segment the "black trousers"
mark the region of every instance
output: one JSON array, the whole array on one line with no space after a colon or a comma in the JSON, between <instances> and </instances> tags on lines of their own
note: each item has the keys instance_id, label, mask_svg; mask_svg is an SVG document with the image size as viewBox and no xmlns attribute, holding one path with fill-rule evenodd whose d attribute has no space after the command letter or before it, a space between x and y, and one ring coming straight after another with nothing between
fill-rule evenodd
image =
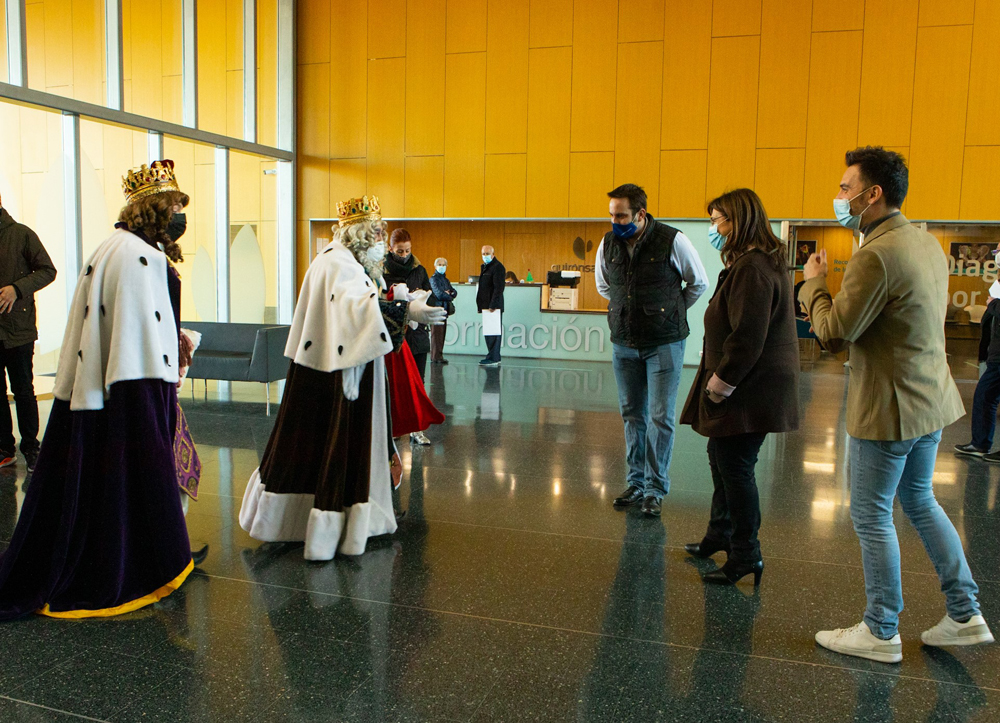
<instances>
[{"instance_id":1,"label":"black trousers","mask_svg":"<svg viewBox=\"0 0 1000 723\"><path fill-rule=\"evenodd\" d=\"M425 352L420 353L413 353L413 357L416 363L422 383L425 381L425 373L428 354Z\"/></svg>"},{"instance_id":2,"label":"black trousers","mask_svg":"<svg viewBox=\"0 0 1000 723\"><path fill-rule=\"evenodd\" d=\"M730 436L710 438L708 444L709 461L714 485L710 521L705 537L706 542L728 542L730 547L729 559L735 562L755 562L761 558L758 536L761 520L759 497L755 477L755 467L766 433L753 433Z\"/></svg>"},{"instance_id":3,"label":"black trousers","mask_svg":"<svg viewBox=\"0 0 1000 723\"><path fill-rule=\"evenodd\" d=\"M15 401L18 425L21 438L20 449L23 453L38 452L39 414L33 387L33 360L34 342L14 347L8 347L0 341L0 376L2 380L3 394L6 399L8 376ZM13 424L9 404L4 403L0 419L0 451L12 455L16 449L13 433Z\"/></svg>"},{"instance_id":4,"label":"black trousers","mask_svg":"<svg viewBox=\"0 0 1000 723\"><path fill-rule=\"evenodd\" d=\"M498 362L502 360L500 354L502 337L499 334L495 336L485 336L488 353L485 359L490 362Z\"/></svg>"}]
</instances>

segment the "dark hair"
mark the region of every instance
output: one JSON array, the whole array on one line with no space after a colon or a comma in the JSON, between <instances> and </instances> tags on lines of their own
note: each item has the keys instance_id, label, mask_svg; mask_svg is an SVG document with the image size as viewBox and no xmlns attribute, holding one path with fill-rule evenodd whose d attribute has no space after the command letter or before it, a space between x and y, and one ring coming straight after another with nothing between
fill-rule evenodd
<instances>
[{"instance_id":1,"label":"dark hair","mask_svg":"<svg viewBox=\"0 0 1000 723\"><path fill-rule=\"evenodd\" d=\"M744 254L755 249L768 254L775 268L783 272L787 267L787 248L785 243L773 233L766 211L760 199L752 189L740 188L726 193L711 201L706 208L710 216L714 209L726 217L733 227L722 250L723 261L728 266Z\"/></svg>"},{"instance_id":2,"label":"dark hair","mask_svg":"<svg viewBox=\"0 0 1000 723\"><path fill-rule=\"evenodd\" d=\"M628 199L629 205L633 215L641 209L646 209L647 205L647 196L643 188L637 185L629 183L621 185L611 191L607 194L609 198L620 199Z\"/></svg>"},{"instance_id":3,"label":"dark hair","mask_svg":"<svg viewBox=\"0 0 1000 723\"><path fill-rule=\"evenodd\" d=\"M126 225L129 231L142 233L148 241L163 243L164 252L171 261L178 263L183 261L182 248L166 231L173 215L173 207L178 204L185 208L189 202L189 196L179 191L165 191L135 201L122 208L118 220Z\"/></svg>"},{"instance_id":4,"label":"dark hair","mask_svg":"<svg viewBox=\"0 0 1000 723\"><path fill-rule=\"evenodd\" d=\"M505 277L505 281L510 281L516 284L520 283L518 278L515 272L511 271L507 271Z\"/></svg>"},{"instance_id":5,"label":"dark hair","mask_svg":"<svg viewBox=\"0 0 1000 723\"><path fill-rule=\"evenodd\" d=\"M848 167L857 165L862 179L866 187L880 186L889 207L899 209L902 205L908 192L908 171L904 156L894 151L886 150L879 146L865 146L846 153L845 160Z\"/></svg>"},{"instance_id":6,"label":"dark hair","mask_svg":"<svg viewBox=\"0 0 1000 723\"><path fill-rule=\"evenodd\" d=\"M396 228L391 234L389 242L391 248L397 243L402 243L411 241L411 237L408 231L404 228Z\"/></svg>"}]
</instances>

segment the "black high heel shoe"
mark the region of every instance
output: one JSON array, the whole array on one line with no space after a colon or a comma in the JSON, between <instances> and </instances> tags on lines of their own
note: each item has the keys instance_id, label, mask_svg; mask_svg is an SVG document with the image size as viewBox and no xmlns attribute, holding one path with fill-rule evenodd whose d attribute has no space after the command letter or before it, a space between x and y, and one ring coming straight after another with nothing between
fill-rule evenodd
<instances>
[{"instance_id":1,"label":"black high heel shoe","mask_svg":"<svg viewBox=\"0 0 1000 723\"><path fill-rule=\"evenodd\" d=\"M727 561L724 566L703 575L703 580L708 582L734 585L747 575L754 574L754 587L759 586L764 567L762 559L752 563L744 562L745 563Z\"/></svg>"},{"instance_id":2,"label":"black high heel shoe","mask_svg":"<svg viewBox=\"0 0 1000 723\"><path fill-rule=\"evenodd\" d=\"M718 552L722 551L729 552L729 545L722 542L708 542L703 541L698 543L689 543L684 545L685 551L694 557L703 558L708 558Z\"/></svg>"}]
</instances>

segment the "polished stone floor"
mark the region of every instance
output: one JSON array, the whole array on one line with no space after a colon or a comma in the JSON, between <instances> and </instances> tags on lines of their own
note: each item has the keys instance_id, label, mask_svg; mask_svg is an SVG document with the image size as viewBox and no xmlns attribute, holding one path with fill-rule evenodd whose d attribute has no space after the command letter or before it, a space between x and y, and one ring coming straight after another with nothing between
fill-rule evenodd
<instances>
[{"instance_id":1,"label":"polished stone floor","mask_svg":"<svg viewBox=\"0 0 1000 723\"><path fill-rule=\"evenodd\" d=\"M815 647L815 630L858 623L865 606L859 548L850 521L844 410L846 379L841 363L829 359L803 365L801 431L767 439L758 468L763 510L762 545L767 567L758 593L749 582L736 588L703 585L698 574L715 564L687 559L681 545L700 539L707 517L711 486L704 441L685 427L677 431L670 492L660 521L612 509L611 500L623 485L625 460L614 378L609 364L509 361L499 370L481 370L470 357L453 357L451 365L429 369L429 391L448 421L429 432L433 447L404 449L405 474L399 502L409 512L396 535L371 541L366 555L322 564L304 562L299 544L260 544L238 528L237 518L243 489L265 446L273 419L266 416L259 386L234 389L234 401L184 397L184 405L204 463L202 496L188 517L192 540L211 543L210 558L179 591L158 605L120 618L74 622L37 618L0 626L0 721L554 721L984 721L1000 719L1000 645L950 651L921 647L918 634L944 615L943 594L917 536L902 516L897 519L904 565L903 664L892 666L843 657ZM988 620L1000 629L1000 468L953 457L950 447L968 440L967 418L945 431L935 479L938 496L964 539ZM22 497L23 470L0 479L0 540L8 540ZM976 370L953 360L968 407ZM681 403L694 375L685 369Z\"/></svg>"}]
</instances>

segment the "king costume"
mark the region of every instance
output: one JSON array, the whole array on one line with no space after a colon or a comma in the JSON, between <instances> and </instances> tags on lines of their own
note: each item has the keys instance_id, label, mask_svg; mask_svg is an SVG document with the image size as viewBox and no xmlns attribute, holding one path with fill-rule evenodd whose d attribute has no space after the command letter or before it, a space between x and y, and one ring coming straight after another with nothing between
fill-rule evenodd
<instances>
[{"instance_id":1,"label":"king costume","mask_svg":"<svg viewBox=\"0 0 1000 723\"><path fill-rule=\"evenodd\" d=\"M306 273L285 351L291 362L281 407L261 463L248 482L240 513L240 524L253 538L263 541L304 541L305 560L331 560L335 554L361 555L369 537L395 532L396 520L391 498L391 466L394 454L384 356L400 346L410 316L426 323L424 302L380 299L385 227L376 196L338 203L338 224L333 241L315 258Z\"/></svg>"},{"instance_id":2,"label":"king costume","mask_svg":"<svg viewBox=\"0 0 1000 723\"><path fill-rule=\"evenodd\" d=\"M88 259L78 280L58 364L53 405L37 463L10 545L0 559L0 619L7 620L33 613L66 618L100 617L126 613L157 601L179 588L194 567L179 496L174 444L178 420L177 389L179 366L178 328L168 282L168 259L158 245L120 227ZM164 191L178 192L172 161L159 161L129 173L123 181L128 204Z\"/></svg>"}]
</instances>

